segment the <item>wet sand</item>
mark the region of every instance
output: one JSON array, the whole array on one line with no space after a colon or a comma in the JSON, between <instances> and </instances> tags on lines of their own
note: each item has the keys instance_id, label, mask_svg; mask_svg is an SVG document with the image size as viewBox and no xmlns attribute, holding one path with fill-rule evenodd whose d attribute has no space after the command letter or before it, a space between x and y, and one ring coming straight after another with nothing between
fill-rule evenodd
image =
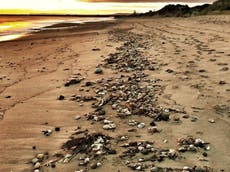
<instances>
[{"instance_id":1,"label":"wet sand","mask_svg":"<svg viewBox=\"0 0 230 172\"><path fill-rule=\"evenodd\" d=\"M202 156L204 150L199 148L196 153L192 152L178 153L182 157L175 160L166 160L162 162L152 162L155 166L177 168L200 166L207 166L212 168L216 171L230 171L230 153L229 149L230 139L230 120L229 116L230 92L230 73L229 69L230 59L230 15L217 15L186 18L158 18L126 19L120 20L113 24L89 25L79 30L54 31L44 32L15 41L0 43L0 112L1 116L0 127L0 171L33 171L33 165L29 162L39 153L49 152L50 158L57 152L61 152L65 155L61 147L75 131L78 126L81 130L88 129L90 133L100 132L115 139L121 136L128 136L128 140L111 146L118 152L114 155L106 155L98 159L103 165L94 170L89 167L90 171L132 171L119 156L125 151L120 145L132 141L152 141L156 147L163 149L168 148L178 150L177 140L191 135L195 138L199 138L210 143L210 149L207 157ZM154 70L143 69L142 72L149 74L147 79L156 81L156 105L176 111L170 112L170 120L157 122L157 127L162 132L153 134L148 132L152 119L146 116L132 115L126 118L119 118L115 111L111 110L111 104L105 105L106 113L105 117L113 121L117 128L113 131L103 129L103 122L94 122L87 120L85 115L93 111L91 104L95 101L84 102L70 101L73 95L94 95L96 90L102 87L97 84L86 88L85 83L89 81L95 82L99 79L119 78L121 74L125 76L131 75L134 71L128 73L105 65L103 60L111 53L120 52L119 47L129 40L135 40L133 45L145 45L136 51L141 52L141 56L145 57L154 65ZM57 163L55 168L47 167L42 167L41 171L65 171L69 172L87 168L78 165L81 154L72 159L69 163ZM63 86L68 80L79 76L84 79L81 83L68 87ZM146 124L145 128L130 127L127 122L132 119ZM60 126L60 132L53 132L49 137L43 135L42 130L53 129ZM103 74L95 74L95 69L102 63ZM57 99L61 94L66 98L61 101ZM127 132L131 128L135 128L137 132ZM135 155L131 160L133 161L141 157ZM80 120L75 120L76 115L82 116ZM219 105L227 105L224 109L214 107L224 107ZM31 148L36 145L36 150ZM184 118L184 114L189 116Z\"/></svg>"}]
</instances>

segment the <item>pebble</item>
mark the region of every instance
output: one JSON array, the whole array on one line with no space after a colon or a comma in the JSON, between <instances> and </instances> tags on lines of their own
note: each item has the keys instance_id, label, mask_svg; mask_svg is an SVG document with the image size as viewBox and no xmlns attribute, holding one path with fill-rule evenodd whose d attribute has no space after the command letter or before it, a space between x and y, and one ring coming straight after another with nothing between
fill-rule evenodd
<instances>
[{"instance_id":1,"label":"pebble","mask_svg":"<svg viewBox=\"0 0 230 172\"><path fill-rule=\"evenodd\" d=\"M61 94L58 98L58 100L64 100L66 98L62 95Z\"/></svg>"},{"instance_id":2,"label":"pebble","mask_svg":"<svg viewBox=\"0 0 230 172\"><path fill-rule=\"evenodd\" d=\"M174 115L173 120L177 122L180 121L180 117L179 116L175 116Z\"/></svg>"},{"instance_id":3,"label":"pebble","mask_svg":"<svg viewBox=\"0 0 230 172\"><path fill-rule=\"evenodd\" d=\"M37 157L40 161L41 160L44 158L44 154L38 154Z\"/></svg>"},{"instance_id":4,"label":"pebble","mask_svg":"<svg viewBox=\"0 0 230 172\"><path fill-rule=\"evenodd\" d=\"M52 130L50 129L42 131L45 136L50 136L52 134Z\"/></svg>"},{"instance_id":5,"label":"pebble","mask_svg":"<svg viewBox=\"0 0 230 172\"><path fill-rule=\"evenodd\" d=\"M103 129L107 130L111 130L116 129L116 125L113 123L109 123L111 124L107 124L103 126Z\"/></svg>"},{"instance_id":6,"label":"pebble","mask_svg":"<svg viewBox=\"0 0 230 172\"><path fill-rule=\"evenodd\" d=\"M188 114L187 114L186 114L181 117L187 119L190 117Z\"/></svg>"},{"instance_id":7,"label":"pebble","mask_svg":"<svg viewBox=\"0 0 230 172\"><path fill-rule=\"evenodd\" d=\"M219 81L219 85L223 85L227 83L224 81Z\"/></svg>"},{"instance_id":8,"label":"pebble","mask_svg":"<svg viewBox=\"0 0 230 172\"><path fill-rule=\"evenodd\" d=\"M42 165L38 162L34 165L34 169L39 169L41 166Z\"/></svg>"},{"instance_id":9,"label":"pebble","mask_svg":"<svg viewBox=\"0 0 230 172\"><path fill-rule=\"evenodd\" d=\"M209 119L208 122L211 123L215 123L215 120L213 119Z\"/></svg>"},{"instance_id":10,"label":"pebble","mask_svg":"<svg viewBox=\"0 0 230 172\"><path fill-rule=\"evenodd\" d=\"M38 158L34 158L31 160L32 164L35 164L40 161L39 160Z\"/></svg>"},{"instance_id":11,"label":"pebble","mask_svg":"<svg viewBox=\"0 0 230 172\"><path fill-rule=\"evenodd\" d=\"M58 132L60 131L60 127L55 127L55 131Z\"/></svg>"},{"instance_id":12,"label":"pebble","mask_svg":"<svg viewBox=\"0 0 230 172\"><path fill-rule=\"evenodd\" d=\"M157 129L156 125L155 127L150 127L148 128L148 132L152 134L161 132Z\"/></svg>"},{"instance_id":13,"label":"pebble","mask_svg":"<svg viewBox=\"0 0 230 172\"><path fill-rule=\"evenodd\" d=\"M190 146L189 144L188 151L194 152L198 151L197 150L195 146L191 144Z\"/></svg>"},{"instance_id":14,"label":"pebble","mask_svg":"<svg viewBox=\"0 0 230 172\"><path fill-rule=\"evenodd\" d=\"M191 122L196 122L198 118L196 117L191 117Z\"/></svg>"},{"instance_id":15,"label":"pebble","mask_svg":"<svg viewBox=\"0 0 230 172\"><path fill-rule=\"evenodd\" d=\"M81 119L81 116L77 115L76 117L75 115L75 120L77 120Z\"/></svg>"},{"instance_id":16,"label":"pebble","mask_svg":"<svg viewBox=\"0 0 230 172\"><path fill-rule=\"evenodd\" d=\"M133 126L137 125L138 122L134 120L129 120L129 126Z\"/></svg>"},{"instance_id":17,"label":"pebble","mask_svg":"<svg viewBox=\"0 0 230 172\"><path fill-rule=\"evenodd\" d=\"M168 141L169 140L165 139L164 138L163 143L168 143Z\"/></svg>"},{"instance_id":18,"label":"pebble","mask_svg":"<svg viewBox=\"0 0 230 172\"><path fill-rule=\"evenodd\" d=\"M157 167L152 167L150 170L150 172L160 172L160 169Z\"/></svg>"},{"instance_id":19,"label":"pebble","mask_svg":"<svg viewBox=\"0 0 230 172\"><path fill-rule=\"evenodd\" d=\"M70 85L74 85L79 83L84 79L71 79L70 81L66 82L64 86L67 87L72 86Z\"/></svg>"},{"instance_id":20,"label":"pebble","mask_svg":"<svg viewBox=\"0 0 230 172\"><path fill-rule=\"evenodd\" d=\"M96 68L95 73L96 74L102 74L103 72L104 71L100 68Z\"/></svg>"},{"instance_id":21,"label":"pebble","mask_svg":"<svg viewBox=\"0 0 230 172\"><path fill-rule=\"evenodd\" d=\"M34 172L40 172L40 170L39 169L35 169Z\"/></svg>"},{"instance_id":22,"label":"pebble","mask_svg":"<svg viewBox=\"0 0 230 172\"><path fill-rule=\"evenodd\" d=\"M101 166L102 164L98 162L99 163L94 163L90 165L91 169L95 169Z\"/></svg>"},{"instance_id":23,"label":"pebble","mask_svg":"<svg viewBox=\"0 0 230 172\"><path fill-rule=\"evenodd\" d=\"M183 170L190 170L190 168L186 166L185 167L184 165Z\"/></svg>"},{"instance_id":24,"label":"pebble","mask_svg":"<svg viewBox=\"0 0 230 172\"><path fill-rule=\"evenodd\" d=\"M141 129L145 127L145 123L140 123L136 126Z\"/></svg>"},{"instance_id":25,"label":"pebble","mask_svg":"<svg viewBox=\"0 0 230 172\"><path fill-rule=\"evenodd\" d=\"M204 151L202 155L205 157L207 157L209 155L205 152Z\"/></svg>"},{"instance_id":26,"label":"pebble","mask_svg":"<svg viewBox=\"0 0 230 172\"><path fill-rule=\"evenodd\" d=\"M156 124L154 120L151 122L150 121L150 126L156 126Z\"/></svg>"}]
</instances>

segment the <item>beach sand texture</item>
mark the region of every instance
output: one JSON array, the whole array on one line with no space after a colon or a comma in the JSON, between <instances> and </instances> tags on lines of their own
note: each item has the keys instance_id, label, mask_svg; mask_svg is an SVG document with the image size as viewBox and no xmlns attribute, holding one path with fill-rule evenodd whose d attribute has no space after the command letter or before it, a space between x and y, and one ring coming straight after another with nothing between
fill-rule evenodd
<instances>
[{"instance_id":1,"label":"beach sand texture","mask_svg":"<svg viewBox=\"0 0 230 172\"><path fill-rule=\"evenodd\" d=\"M109 24L104 23L88 25L78 30L70 30L42 32L19 40L0 43L0 111L1 115L0 128L0 172L12 171L17 172L33 171L33 165L29 162L39 153L49 152L50 158L57 152L67 153L60 149L79 126L82 131L86 129L91 133L100 132L115 139L121 136L128 136L129 139L116 144L112 140L112 146L118 153L114 155L106 155L91 162L101 162L102 166L92 170L88 164L89 171L102 171L127 172L133 170L125 165L125 161L129 160L133 162L147 155L136 155L125 160L119 157L127 149L121 148L121 144L137 141L149 141L154 142L154 146L161 149L179 149L177 140L191 135L195 138L199 138L209 143L210 150L206 151L200 148L195 152L178 153L183 157L172 160L167 159L161 162L145 162L162 167L182 168L185 166L192 167L196 165L212 167L216 172L222 169L226 172L230 171L230 151L229 147L230 141L230 73L229 69L230 61L230 15L212 15L199 17L181 18L146 18L122 19ZM146 57L154 68L150 70L144 68L141 72L148 74L147 78L148 82L143 81L143 85L150 85L155 94L151 101L155 101L155 105L170 109L170 120L156 122L159 133L152 134L148 132L152 118L141 115L130 115L124 118L119 118L115 110L112 110L110 104L103 106L106 112L105 117L116 124L116 129L112 131L103 129L103 121L95 122L86 119L85 115L95 110L91 107L92 101L71 101L72 95L94 96L97 89L104 88L96 83L91 86L85 86L86 82L95 82L99 79L112 79L131 76L134 71L128 73L119 69L113 69L103 61L109 54L124 51L129 52L125 48L130 50L130 40L140 54L140 58ZM55 168L43 167L41 171L50 172L73 172L87 167L77 165L82 161L78 160L80 156L84 157L84 153L76 156L68 163L57 163ZM80 83L67 87L63 85L73 77L78 78L85 78ZM54 132L49 136L44 136L42 130L53 129L60 126L60 131ZM145 123L145 127L129 126L129 120L134 120ZM104 74L96 74L95 69L101 64ZM62 101L56 99L61 95L65 97ZM75 120L76 115L82 116L79 120ZM134 132L127 132L133 128L137 130ZM204 157L202 152L207 152L208 156ZM31 148L36 145L36 150Z\"/></svg>"}]
</instances>

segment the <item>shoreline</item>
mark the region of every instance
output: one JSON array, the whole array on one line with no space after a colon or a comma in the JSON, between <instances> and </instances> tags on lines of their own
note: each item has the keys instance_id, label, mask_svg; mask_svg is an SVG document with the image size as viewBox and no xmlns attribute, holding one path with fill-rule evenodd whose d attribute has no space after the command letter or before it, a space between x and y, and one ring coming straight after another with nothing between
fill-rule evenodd
<instances>
[{"instance_id":1,"label":"shoreline","mask_svg":"<svg viewBox=\"0 0 230 172\"><path fill-rule=\"evenodd\" d=\"M76 23L74 23L70 21L64 22L66 21L61 21L45 26L37 28L29 29L26 31L18 33L18 32L10 34L11 35L2 35L2 37L9 37L9 38L10 39L8 40L4 40L0 42L4 42L16 40L23 40L23 38L30 37L36 37L35 34L49 33L53 34L55 32L71 32L71 31L75 32L75 30L79 32L83 30L87 30L86 31L90 30L90 27L100 28L104 28L102 26L103 24L105 28L107 24L110 23L112 24L117 19L107 18L106 20L104 17L102 21L101 17L98 17L97 20L99 20L94 22L90 21L83 21ZM15 35L22 35L17 38L13 38L11 39L10 37L12 37ZM38 18L39 20L39 17Z\"/></svg>"},{"instance_id":2,"label":"shoreline","mask_svg":"<svg viewBox=\"0 0 230 172\"><path fill-rule=\"evenodd\" d=\"M42 32L20 40L0 43L1 52L0 59L0 112L4 111L4 117L0 122L0 148L0 171L16 171L25 172L32 171L36 168L46 172L75 171L85 170L89 171L102 172L110 170L112 172L123 171L130 172L140 168L144 170L165 170L169 167L175 171L180 171L185 168L189 169L198 168L208 171L230 170L228 162L229 156L228 148L230 126L229 115L229 78L230 52L227 46L230 41L228 32L230 16L205 16L189 18L168 18L124 20L118 20L111 22L89 23L77 29L49 31ZM93 149L87 149L95 144L103 144ZM199 145L194 143L199 141Z\"/></svg>"}]
</instances>

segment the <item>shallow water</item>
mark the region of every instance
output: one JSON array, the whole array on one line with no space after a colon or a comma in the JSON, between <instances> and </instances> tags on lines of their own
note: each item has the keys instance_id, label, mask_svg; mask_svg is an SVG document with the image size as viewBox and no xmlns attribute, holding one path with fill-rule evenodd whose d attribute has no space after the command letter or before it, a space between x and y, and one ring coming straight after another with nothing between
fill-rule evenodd
<instances>
[{"instance_id":1,"label":"shallow water","mask_svg":"<svg viewBox=\"0 0 230 172\"><path fill-rule=\"evenodd\" d=\"M0 42L12 40L20 38L28 35L28 34L42 30L55 29L55 27L50 28L46 26L49 26L60 23L67 23L80 24L90 22L96 22L109 20L113 20L113 18L107 17L100 18L84 17L50 17L30 16L0 16ZM63 28L67 28L65 27L59 27L59 29ZM78 25L74 26L77 27L77 26Z\"/></svg>"}]
</instances>

